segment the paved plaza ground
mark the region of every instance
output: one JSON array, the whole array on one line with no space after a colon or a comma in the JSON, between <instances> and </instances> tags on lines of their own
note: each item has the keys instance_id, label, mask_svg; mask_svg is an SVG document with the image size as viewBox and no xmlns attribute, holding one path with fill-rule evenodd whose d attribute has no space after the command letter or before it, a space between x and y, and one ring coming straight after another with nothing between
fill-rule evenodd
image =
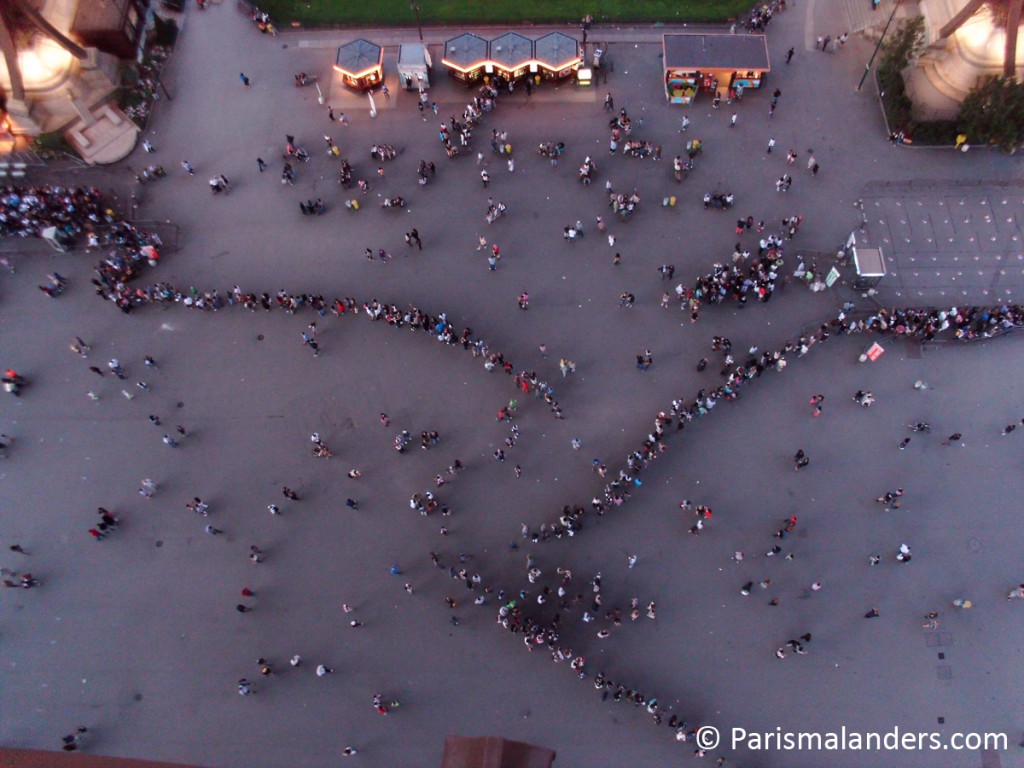
<instances>
[{"instance_id":1,"label":"paved plaza ground","mask_svg":"<svg viewBox=\"0 0 1024 768\"><path fill-rule=\"evenodd\" d=\"M0 361L32 380L23 396L0 401L0 431L15 437L10 458L0 463L2 564L38 575L41 589L3 591L0 745L52 750L75 725L90 726L89 752L215 766L332 766L351 745L365 766L438 766L444 734L500 735L557 749L557 766L670 766L693 761L693 748L632 704L603 701L591 682L598 671L654 697L693 724L760 732L1005 733L1006 749L986 751L757 751L725 745L703 758L746 767L1021 766L1021 602L1003 598L1024 576L1019 510L1022 431L1001 437L1001 428L1024 417L1021 337L966 345L889 342L877 363L857 362L870 338L834 337L675 435L628 502L569 539L531 544L519 530L554 521L563 504L587 505L604 484L591 468L596 457L616 471L672 401L719 385L722 355L709 349L713 335L770 350L834 317L840 305L950 306L952 261L917 279L907 260L872 300L840 284L817 295L790 279L768 304L706 306L697 323L660 296L730 258L738 215L770 222L799 213L805 222L788 248L831 253L862 220L855 201L879 202L881 227L895 231L900 205L928 198L934 225L962 184L1016 185L1021 161L994 153L896 148L887 143L873 90L855 91L871 44L857 35L834 55L813 50L814 37L863 23L864 8L818 2L794 6L771 25L768 90L714 111L706 98L692 107L686 136L660 88L660 29L597 29L615 67L605 86L506 93L472 138L494 180L483 190L475 156L446 159L436 129L472 97L436 70L439 115L422 122L409 93L376 100L379 115L328 77L341 31L261 36L231 2L189 14L165 79L174 99L159 104L147 133L157 154L136 153L125 165L164 164L170 178L143 187L140 218L175 222L179 246L145 277L185 289L308 292L417 306L471 329L515 364L553 382L566 420L525 396L515 419L522 435L503 465L491 458L510 432L494 415L516 394L510 378L452 346L360 317L320 318L320 358L299 343L311 315L147 306L127 316L98 301L88 283L95 255L37 253L16 258L17 275L0 275ZM577 588L601 572L605 609L657 602L657 620L581 623L579 607L563 616L562 643L586 657L587 681L495 625L496 598L481 607L447 572L461 554L494 588L525 589L528 554L546 574L568 567ZM634 137L664 145L662 162L608 155L605 92L634 117ZM968 289L990 290L1001 263L1020 256L1019 230L1000 227L1001 253L983 249ZM436 492L454 513L421 518L407 503L458 457L467 470ZM35 179L100 185L127 200L130 176L125 167ZM342 190L321 136L330 134L372 190ZM278 181L286 133L313 153L292 188ZM151 388L127 400L121 382L87 371L115 356ZM603 186L640 193L639 211L624 224L610 216ZM441 445L397 455L391 441L398 430L439 430ZM689 136L706 143L693 172L677 186L670 163ZM351 124L330 123L314 89L292 87L293 72L320 73L327 102ZM88 538L97 505L117 511L122 529L100 544ZM54 302L34 289L53 268L71 278L70 291ZM402 150L380 179L368 150L377 141ZM508 130L516 172L487 145L491 129ZM539 141L566 141L566 160L554 169L534 151ZM682 499L711 506L715 516L697 537ZM775 648L810 631L809 655L775 659ZM704 210L704 191L735 192L734 211ZM780 557L764 557L790 514L800 518ZM587 154L597 161L596 184L580 186L575 169ZM873 499L898 487L907 489L901 509L886 512ZM500 268L489 273L477 236L501 246ZM484 222L487 195L507 204L509 215L489 226ZM323 217L301 216L298 201L322 196L329 208ZM211 197L205 179L222 173L232 181L231 195ZM327 462L309 456L314 430L335 450ZM159 441L168 424L189 430L175 451ZM415 183L419 159L436 162L437 173L424 188ZM402 703L384 718L370 705L375 692ZM582 242L566 244L562 228L578 219L586 225ZM67 351L76 334L93 345L87 362ZM858 390L872 390L878 403L864 410L849 399ZM183 507L195 495L211 504L207 520ZM401 235L416 226L425 250L407 249ZM243 587L254 591L251 614L235 612ZM790 193L776 193L774 181L788 170L796 178ZM608 219L614 249L593 228L597 215ZM401 194L409 207L382 211L378 200ZM145 476L160 484L152 500L135 492ZM365 260L365 247L392 252L391 263ZM389 30L378 40L390 46L416 32ZM563 381L556 362L570 357L579 369ZM648 348L656 363L640 373L633 360ZM826 395L822 417L811 418L810 396ZM797 448L811 456L809 468L792 471ZM255 696L236 695L241 677L255 681ZM767 120L772 89L783 91L775 118ZM822 167L814 178L803 167L811 149ZM911 564L894 561L901 542L914 550ZM261 678L257 658L270 660L277 674ZM265 550L265 563L248 562L250 544ZM918 420L934 425L929 436L907 431ZM658 266L675 265L674 282L659 280ZM922 627L926 612L940 612L937 630ZM635 308L618 307L623 290L637 295ZM301 502L281 499L282 484L299 491ZM940 444L961 431L963 446ZM449 31L426 30L433 45Z\"/></svg>"}]
</instances>

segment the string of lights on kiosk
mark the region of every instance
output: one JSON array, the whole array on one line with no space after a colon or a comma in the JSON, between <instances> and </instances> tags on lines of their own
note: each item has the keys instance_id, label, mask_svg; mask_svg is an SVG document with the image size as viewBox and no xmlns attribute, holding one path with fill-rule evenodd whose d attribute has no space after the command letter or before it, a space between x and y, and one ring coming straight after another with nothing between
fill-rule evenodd
<instances>
[{"instance_id":1,"label":"string of lights on kiosk","mask_svg":"<svg viewBox=\"0 0 1024 768\"><path fill-rule=\"evenodd\" d=\"M492 76L499 76L506 80L516 81L529 76L539 85L542 81L560 82L572 78L583 62L580 45L577 40L561 32L554 32L534 40L513 31L489 40L471 33L465 33L446 41L442 61L453 79L466 85L472 85Z\"/></svg>"}]
</instances>

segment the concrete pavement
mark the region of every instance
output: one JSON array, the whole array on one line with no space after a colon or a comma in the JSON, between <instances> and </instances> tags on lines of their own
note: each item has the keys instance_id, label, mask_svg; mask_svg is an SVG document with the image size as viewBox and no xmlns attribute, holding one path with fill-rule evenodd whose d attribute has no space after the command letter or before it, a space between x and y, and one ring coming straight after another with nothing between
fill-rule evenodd
<instances>
[{"instance_id":1,"label":"concrete pavement","mask_svg":"<svg viewBox=\"0 0 1024 768\"><path fill-rule=\"evenodd\" d=\"M292 87L293 71L329 72L332 50L299 46L305 32L265 39L228 3L190 16L166 79L176 99L158 105L151 137L171 178L145 187L144 216L177 221L183 245L152 276L182 286L324 292L443 310L515 361L554 381L567 421L527 401L518 420L522 437L503 466L491 458L509 432L493 416L511 397L508 378L423 336L355 319L321 319L322 355L315 361L299 341L309 316L150 308L125 317L91 296L87 257L53 255L23 263L2 285L3 361L33 378L25 397L0 401L0 430L15 436L16 452L2 466L0 534L33 554L2 561L40 575L42 589L4 591L3 743L45 749L80 722L96 732L90 751L212 765L324 766L350 744L369 765L436 766L444 733L495 733L552 746L567 765L671 764L693 753L628 705L601 701L592 686L494 626L494 606L466 605L466 590L429 562L433 550L447 567L466 552L491 584L524 587L527 552L547 571L569 566L578 582L602 572L607 606L656 600L659 619L628 622L604 642L576 617L564 617L564 641L588 657L587 671L630 682L699 723L746 730L991 731L1009 735L1001 765L1019 765L1019 606L1002 598L1020 578L1015 438L998 432L1021 415L1020 339L940 349L890 345L878 364L858 364L863 339L833 339L676 438L630 503L571 540L532 546L518 537L520 523L538 526L566 503L586 505L600 486L591 459L613 462L633 448L672 399L717 385L721 359L708 348L713 334L766 349L827 318L851 293L812 294L790 283L768 305L710 307L695 326L679 310L661 310L658 265L672 262L688 284L732 252L734 215L702 209L701 194L714 188L736 192L738 214L769 222L800 212L799 246L827 252L857 224L853 201L874 180L1014 178L1018 161L994 156L899 151L883 140L871 96L853 91L869 46L857 39L835 56L805 50L768 80L783 92L775 119L767 121L768 93L750 94L734 110L696 103L687 137L660 92L659 38L610 46L617 65L606 89L644 125L633 133L665 145L663 163L608 155L602 87L590 101L503 97L475 137L495 181L484 191L472 156L446 160L435 135L439 119L462 108L468 93L441 77L432 95L442 110L423 123L406 93L371 120L364 102L332 84L327 97L352 125L329 124L313 90ZM879 754L739 750L719 750L735 765L876 766ZM146 353L158 359L150 390L129 401L86 369L116 355L138 379ZM321 140L327 131L372 186L359 213L348 210ZM595 235L605 179L643 199L633 221L611 223L616 249ZM468 471L441 490L454 515L423 519L407 503L456 457ZM278 182L285 133L294 134L314 155L292 188ZM788 148L815 152L823 171L813 179L797 164L792 193L773 191ZM804 16L787 10L769 32L773 62L804 37ZM702 137L707 148L682 186L673 182L669 162L690 135ZM400 456L390 446L395 430L440 430L441 446ZM125 530L99 544L85 534L98 504L120 512ZM781 519L800 517L791 561L764 558ZM676 506L684 497L713 507L716 517L700 537ZM72 276L72 291L54 303L33 288L54 267ZM508 130L516 153L515 175L486 145L491 128ZM148 412L191 433L174 452L162 444ZM815 635L808 656L775 659L774 648L808 630ZM403 150L380 179L367 151L379 140ZM493 275L475 248L478 233L501 245L503 262ZM556 170L533 152L537 142L567 142L567 158ZM872 499L899 485L908 491L900 511L886 514ZM902 766L934 766L934 754L919 751L880 756ZM589 153L598 163L598 183L580 187L574 168ZM489 226L484 220L487 194L507 203L510 215ZM296 203L312 196L328 201L325 217L302 217ZM439 172L425 188L414 183L419 158L434 160ZM935 427L902 452L896 446L919 419ZM232 194L211 198L203 175L231 178ZM327 462L308 455L313 430L337 453ZM945 751L943 765L978 767L982 755ZM94 344L89 363L66 350L75 333ZM403 701L387 718L372 710L375 692ZM858 389L873 390L879 404L865 411L848 399ZM634 370L633 356L649 347L657 362L645 375ZM416 226L426 250L406 253L401 234ZM208 521L183 508L195 494L211 503ZM584 241L565 244L562 226L583 219ZM411 202L406 210L381 210L377 200L399 193ZM396 255L387 266L361 256L371 245ZM162 486L152 501L135 493L143 476ZM904 540L914 549L914 562L903 567L892 558ZM742 598L741 584L766 578L773 587ZM255 592L252 614L234 611L245 587ZM256 696L240 698L234 685L243 676L255 681ZM823 417L811 418L807 399L827 394ZM807 471L791 471L797 447L813 458ZM555 363L566 355L579 371L563 381ZM920 627L930 609L942 612L938 633ZM445 596L458 598L459 627L451 626ZM278 675L259 678L258 657L270 658ZM963 431L965 448L939 445L952 431ZM287 483L304 498L286 506L279 491ZM624 289L638 295L635 309L617 308ZM252 543L267 553L258 567L246 559ZM955 613L950 602L966 595L976 607ZM532 295L528 313L514 303L523 289ZM336 667L334 676L315 677L318 662ZM206 521L225 530L223 538L203 534Z\"/></svg>"}]
</instances>

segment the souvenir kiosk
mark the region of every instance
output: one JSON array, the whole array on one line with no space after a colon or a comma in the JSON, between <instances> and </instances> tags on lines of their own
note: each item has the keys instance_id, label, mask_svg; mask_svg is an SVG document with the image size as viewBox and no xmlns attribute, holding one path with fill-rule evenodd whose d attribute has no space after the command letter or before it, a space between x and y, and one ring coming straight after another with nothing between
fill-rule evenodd
<instances>
[{"instance_id":1,"label":"souvenir kiosk","mask_svg":"<svg viewBox=\"0 0 1024 768\"><path fill-rule=\"evenodd\" d=\"M465 33L446 41L442 60L442 64L448 68L449 74L453 79L468 86L472 85L481 80L486 67L490 66L489 58L489 44L487 40L471 33Z\"/></svg>"},{"instance_id":2,"label":"souvenir kiosk","mask_svg":"<svg viewBox=\"0 0 1024 768\"><path fill-rule=\"evenodd\" d=\"M537 39L534 43L534 55L535 61L531 63L531 72L537 73L543 79L558 83L572 78L575 72L579 70L583 60L580 54L580 46L578 41L561 32L554 32Z\"/></svg>"},{"instance_id":3,"label":"souvenir kiosk","mask_svg":"<svg viewBox=\"0 0 1024 768\"><path fill-rule=\"evenodd\" d=\"M663 39L663 55L666 98L670 104L690 104L702 91L712 96L716 93L723 97L738 86L744 89L759 88L770 68L766 36L750 34L711 34L690 33L686 34L664 34Z\"/></svg>"},{"instance_id":4,"label":"souvenir kiosk","mask_svg":"<svg viewBox=\"0 0 1024 768\"><path fill-rule=\"evenodd\" d=\"M515 81L527 74L530 65L534 58L534 41L513 31L491 40L488 67L484 68L488 74L495 73L509 81Z\"/></svg>"},{"instance_id":5,"label":"souvenir kiosk","mask_svg":"<svg viewBox=\"0 0 1024 768\"><path fill-rule=\"evenodd\" d=\"M427 46L422 44L402 44L400 48L397 68L400 85L407 90L415 90L430 88L430 72L432 64Z\"/></svg>"},{"instance_id":6,"label":"souvenir kiosk","mask_svg":"<svg viewBox=\"0 0 1024 768\"><path fill-rule=\"evenodd\" d=\"M354 90L365 91L378 85L382 80L383 51L382 47L364 39L359 39L338 48L334 69L341 74L343 83Z\"/></svg>"}]
</instances>

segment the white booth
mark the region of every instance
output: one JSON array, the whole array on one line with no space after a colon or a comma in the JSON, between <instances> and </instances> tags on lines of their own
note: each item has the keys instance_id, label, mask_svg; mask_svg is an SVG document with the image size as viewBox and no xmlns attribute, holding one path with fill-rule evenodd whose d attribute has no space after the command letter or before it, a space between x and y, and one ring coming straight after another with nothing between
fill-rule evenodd
<instances>
[{"instance_id":1,"label":"white booth","mask_svg":"<svg viewBox=\"0 0 1024 768\"><path fill-rule=\"evenodd\" d=\"M426 45L421 44L401 44L398 61L398 73L400 85L407 90L427 89L430 85L429 77L432 64L429 52Z\"/></svg>"}]
</instances>

